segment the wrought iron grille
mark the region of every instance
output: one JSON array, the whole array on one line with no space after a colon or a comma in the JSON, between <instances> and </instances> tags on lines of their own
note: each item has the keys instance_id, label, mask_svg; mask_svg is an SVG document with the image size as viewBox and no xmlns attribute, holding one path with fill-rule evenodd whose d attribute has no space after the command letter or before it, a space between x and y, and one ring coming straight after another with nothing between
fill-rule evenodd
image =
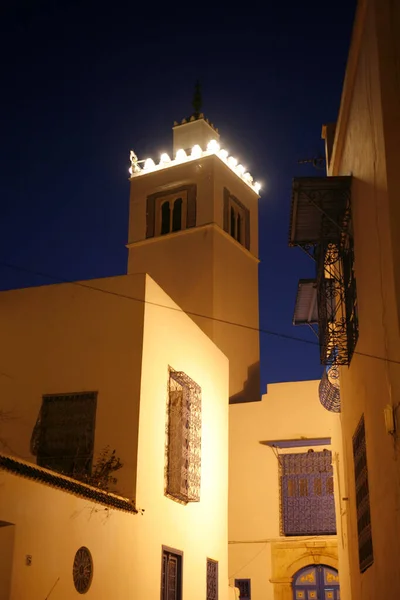
<instances>
[{"instance_id":1,"label":"wrought iron grille","mask_svg":"<svg viewBox=\"0 0 400 600\"><path fill-rule=\"evenodd\" d=\"M340 391L339 380L339 370L336 364L333 365L325 369L319 385L319 396L321 404L328 410L332 412L339 413L341 410Z\"/></svg>"},{"instance_id":2,"label":"wrought iron grille","mask_svg":"<svg viewBox=\"0 0 400 600\"><path fill-rule=\"evenodd\" d=\"M72 476L80 476L90 474L92 465L94 442L97 392L83 392L81 393L44 396L41 409L32 435L31 444L32 453L37 455L37 461L38 465Z\"/></svg>"},{"instance_id":3,"label":"wrought iron grille","mask_svg":"<svg viewBox=\"0 0 400 600\"><path fill-rule=\"evenodd\" d=\"M335 242L329 239L323 238L317 252L317 291L320 356L322 364L349 365L354 351L358 336L357 299L354 272L354 256L352 239L347 235L341 234Z\"/></svg>"},{"instance_id":4,"label":"wrought iron grille","mask_svg":"<svg viewBox=\"0 0 400 600\"><path fill-rule=\"evenodd\" d=\"M353 437L353 451L355 475L356 499L359 555L359 564L361 572L365 571L374 561L373 552L369 494L366 447L365 427L364 416L362 416Z\"/></svg>"},{"instance_id":5,"label":"wrought iron grille","mask_svg":"<svg viewBox=\"0 0 400 600\"><path fill-rule=\"evenodd\" d=\"M281 527L283 535L324 535L336 533L336 522L333 489L333 479L332 456L330 451L324 450L320 452L310 451L306 453L283 454L279 456L281 492Z\"/></svg>"},{"instance_id":6,"label":"wrought iron grille","mask_svg":"<svg viewBox=\"0 0 400 600\"><path fill-rule=\"evenodd\" d=\"M352 236L347 236L343 241L342 257L343 271L343 280L345 304L345 310L347 329L347 347L349 363L354 352L358 337L358 312L357 297L356 282L354 270L354 245Z\"/></svg>"},{"instance_id":7,"label":"wrought iron grille","mask_svg":"<svg viewBox=\"0 0 400 600\"><path fill-rule=\"evenodd\" d=\"M218 562L211 559L207 559L207 600L218 600Z\"/></svg>"},{"instance_id":8,"label":"wrought iron grille","mask_svg":"<svg viewBox=\"0 0 400 600\"><path fill-rule=\"evenodd\" d=\"M184 503L200 501L201 469L201 389L186 373L169 370L169 381L166 428L166 456L165 479L165 494Z\"/></svg>"},{"instance_id":9,"label":"wrought iron grille","mask_svg":"<svg viewBox=\"0 0 400 600\"><path fill-rule=\"evenodd\" d=\"M239 594L239 599L242 600L251 600L251 580L249 579L235 579L235 585L239 590L240 596Z\"/></svg>"},{"instance_id":10,"label":"wrought iron grille","mask_svg":"<svg viewBox=\"0 0 400 600\"><path fill-rule=\"evenodd\" d=\"M302 247L316 262L317 284L318 323L321 364L349 365L353 354L358 336L356 285L354 274L354 254L351 217L351 177L326 177L324 178L303 178L295 179L293 185L292 213L291 217L290 244Z\"/></svg>"},{"instance_id":11,"label":"wrought iron grille","mask_svg":"<svg viewBox=\"0 0 400 600\"><path fill-rule=\"evenodd\" d=\"M78 550L75 555L73 566L73 579L76 590L81 594L86 593L89 589L92 581L93 573L93 563L91 553L86 547L82 546Z\"/></svg>"}]
</instances>

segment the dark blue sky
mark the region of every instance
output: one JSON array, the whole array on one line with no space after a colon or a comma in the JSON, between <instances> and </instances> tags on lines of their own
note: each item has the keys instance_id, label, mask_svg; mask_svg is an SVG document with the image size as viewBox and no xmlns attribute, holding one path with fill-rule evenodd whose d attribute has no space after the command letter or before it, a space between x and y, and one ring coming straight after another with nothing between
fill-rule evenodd
<instances>
[{"instance_id":1,"label":"dark blue sky","mask_svg":"<svg viewBox=\"0 0 400 600\"><path fill-rule=\"evenodd\" d=\"M1 151L0 288L6 289L54 282L27 271L48 273L67 281L121 274L126 271L129 186L127 175L131 147L141 157L156 156L172 147L172 122L190 114L193 85L198 77L202 83L204 112L219 129L224 143L264 186L260 207L260 327L315 342L312 332L291 326L298 278L313 276L313 263L298 249L287 248L292 178L297 175L321 175L313 167L298 165L298 160L315 156L324 150L320 136L322 123L336 120L355 10L355 0L288 2L264 2L262 9L243 3L240 10L228 4L224 9L199 3L180 6L169 2L160 10L155 2L138 9L136 3L112 2L104 9L100 3L15 0L0 10L1 82ZM318 347L261 333L262 383L320 377L322 370L318 357ZM1 263L20 265L26 272L4 267Z\"/></svg>"}]
</instances>

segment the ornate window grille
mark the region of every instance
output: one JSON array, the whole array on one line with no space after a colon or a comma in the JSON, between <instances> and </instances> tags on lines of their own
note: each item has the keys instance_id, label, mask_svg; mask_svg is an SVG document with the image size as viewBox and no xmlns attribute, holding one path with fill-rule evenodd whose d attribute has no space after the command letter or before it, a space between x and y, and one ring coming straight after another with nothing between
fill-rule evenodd
<instances>
[{"instance_id":1,"label":"ornate window grille","mask_svg":"<svg viewBox=\"0 0 400 600\"><path fill-rule=\"evenodd\" d=\"M251 600L251 580L249 579L235 579L235 587L237 587L238 588L240 593L239 598L241 600Z\"/></svg>"},{"instance_id":2,"label":"ornate window grille","mask_svg":"<svg viewBox=\"0 0 400 600\"><path fill-rule=\"evenodd\" d=\"M362 416L353 437L353 451L355 475L356 500L357 516L359 560L360 571L362 572L372 565L374 559L373 554L372 534L371 525L370 510L368 476L367 465L366 442L364 416Z\"/></svg>"},{"instance_id":3,"label":"ornate window grille","mask_svg":"<svg viewBox=\"0 0 400 600\"><path fill-rule=\"evenodd\" d=\"M211 559L207 559L207 583L206 581L207 589L207 600L218 600L218 562Z\"/></svg>"},{"instance_id":4,"label":"ornate window grille","mask_svg":"<svg viewBox=\"0 0 400 600\"><path fill-rule=\"evenodd\" d=\"M334 364L325 368L324 372L319 385L319 396L321 404L328 410L332 412L339 413L341 409L339 374L338 366Z\"/></svg>"},{"instance_id":5,"label":"ornate window grille","mask_svg":"<svg viewBox=\"0 0 400 600\"><path fill-rule=\"evenodd\" d=\"M93 574L93 562L91 554L87 548L82 546L78 550L75 555L73 566L73 579L75 587L78 593L83 594L87 593L91 585Z\"/></svg>"},{"instance_id":6,"label":"ornate window grille","mask_svg":"<svg viewBox=\"0 0 400 600\"><path fill-rule=\"evenodd\" d=\"M200 500L201 471L201 388L189 377L185 373L169 370L169 384L167 410L166 451L165 494L184 503L191 502L196 502Z\"/></svg>"},{"instance_id":7,"label":"ornate window grille","mask_svg":"<svg viewBox=\"0 0 400 600\"><path fill-rule=\"evenodd\" d=\"M333 489L333 479L332 456L330 451L324 450L320 452L315 452L283 454L279 456L281 493L281 524L282 534L287 536L298 535L327 535L336 533L336 522Z\"/></svg>"},{"instance_id":8,"label":"ornate window grille","mask_svg":"<svg viewBox=\"0 0 400 600\"><path fill-rule=\"evenodd\" d=\"M323 178L298 178L294 180L289 244L299 246L311 257L315 260L318 316L318 331L321 363L327 365L349 365L353 354L358 336L358 327L356 285L354 273L354 254L351 215L351 177L327 177Z\"/></svg>"},{"instance_id":9,"label":"ornate window grille","mask_svg":"<svg viewBox=\"0 0 400 600\"><path fill-rule=\"evenodd\" d=\"M97 392L83 392L81 393L43 396L42 406L32 435L31 446L32 453L37 455L37 461L38 465L72 476L90 475L92 465L94 444Z\"/></svg>"}]
</instances>

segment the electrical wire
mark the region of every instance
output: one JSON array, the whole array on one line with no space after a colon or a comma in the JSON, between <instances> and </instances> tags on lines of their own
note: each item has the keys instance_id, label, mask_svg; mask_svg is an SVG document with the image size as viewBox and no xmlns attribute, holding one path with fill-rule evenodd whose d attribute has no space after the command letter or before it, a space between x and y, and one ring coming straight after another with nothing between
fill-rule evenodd
<instances>
[{"instance_id":1,"label":"electrical wire","mask_svg":"<svg viewBox=\"0 0 400 600\"><path fill-rule=\"evenodd\" d=\"M25 267L1 261L0 266L46 278L58 283L68 284L117 297L179 312L183 312L192 317L202 318L227 325L233 326L267 335L314 346L319 347L318 342L287 334L267 329L252 326L191 311L187 311L179 307L165 305L147 300L142 298L138 298L109 290L89 285L79 281L74 281L52 275ZM397 360L355 350L352 354L381 361L400 365L400 360ZM16 290L6 290L10 292Z\"/></svg>"},{"instance_id":2,"label":"electrical wire","mask_svg":"<svg viewBox=\"0 0 400 600\"><path fill-rule=\"evenodd\" d=\"M267 545L267 543L265 543L263 547L252 557L252 559L242 566L231 575L229 575L228 579L232 579L233 578L241 571L251 563L266 549Z\"/></svg>"}]
</instances>

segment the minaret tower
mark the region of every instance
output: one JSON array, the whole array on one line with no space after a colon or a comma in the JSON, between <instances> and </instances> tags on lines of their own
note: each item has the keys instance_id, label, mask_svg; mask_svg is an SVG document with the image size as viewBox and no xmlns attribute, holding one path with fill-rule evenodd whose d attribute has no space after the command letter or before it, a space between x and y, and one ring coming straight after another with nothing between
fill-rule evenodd
<instances>
[{"instance_id":1,"label":"minaret tower","mask_svg":"<svg viewBox=\"0 0 400 600\"><path fill-rule=\"evenodd\" d=\"M259 185L254 183L250 174L222 147L218 130L201 114L201 90L196 86L192 116L173 126L173 157L163 154L155 163L151 158L141 162L131 151L131 175L128 273L147 272L198 325L230 359L230 402L257 401L260 397L259 365L258 258L258 211Z\"/></svg>"}]
</instances>

